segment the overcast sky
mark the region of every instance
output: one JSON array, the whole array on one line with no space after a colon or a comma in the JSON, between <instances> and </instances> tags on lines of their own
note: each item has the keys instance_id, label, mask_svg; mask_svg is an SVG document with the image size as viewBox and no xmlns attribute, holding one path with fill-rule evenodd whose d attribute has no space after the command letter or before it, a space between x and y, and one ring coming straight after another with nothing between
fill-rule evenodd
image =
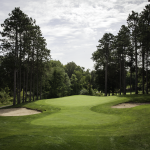
<instances>
[{"instance_id":1,"label":"overcast sky","mask_svg":"<svg viewBox=\"0 0 150 150\"><path fill-rule=\"evenodd\" d=\"M47 47L51 50L52 59L56 60L60 60L64 65L69 62L74 61L78 65L85 68L93 70L94 63L91 59L93 51L96 51L96 47L98 44L98 40L101 39L104 33L109 32L116 35L123 24L126 25L126 20L129 14L133 10L140 13L148 3L148 0L0 0L0 24L4 22L5 19L9 17L8 15L15 7L19 7L24 13L36 20L38 26L40 26L42 33L45 38L48 45ZM2 30L1 26L0 30Z\"/></svg>"}]
</instances>

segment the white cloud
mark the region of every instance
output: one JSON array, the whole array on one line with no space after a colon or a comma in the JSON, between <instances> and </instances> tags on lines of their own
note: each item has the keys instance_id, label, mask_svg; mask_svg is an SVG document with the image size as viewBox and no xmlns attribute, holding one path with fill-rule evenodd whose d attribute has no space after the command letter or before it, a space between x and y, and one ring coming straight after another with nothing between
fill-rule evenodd
<instances>
[{"instance_id":1,"label":"white cloud","mask_svg":"<svg viewBox=\"0 0 150 150\"><path fill-rule=\"evenodd\" d=\"M4 19L8 18L8 14L16 7L20 7L23 12L34 19L36 19L37 23L41 28L44 37L45 37L48 44L48 48L52 50L51 52L52 58L59 59L63 62L70 61L78 59L77 61L84 64L84 65L89 64L84 67L92 66L92 65L86 62L91 56L92 52L96 50L97 41L102 37L104 32L109 32L113 33L118 32L121 26L117 25L125 22L129 14L133 10L139 12L141 12L146 4L148 4L147 0L104 0L45 0L31 0L21 1L17 0L13 1L9 0L1 0L0 13L0 23L3 23ZM76 54L82 55L80 56Z\"/></svg>"},{"instance_id":2,"label":"white cloud","mask_svg":"<svg viewBox=\"0 0 150 150\"><path fill-rule=\"evenodd\" d=\"M62 59L64 54L62 53L55 53L51 52L51 58L54 60L61 60Z\"/></svg>"},{"instance_id":3,"label":"white cloud","mask_svg":"<svg viewBox=\"0 0 150 150\"><path fill-rule=\"evenodd\" d=\"M125 2L124 6L124 10L126 13L127 14L131 13L133 9L136 13L137 12L140 13L143 9L148 3L149 2L144 2L138 5L135 3L128 3L126 4Z\"/></svg>"},{"instance_id":4,"label":"white cloud","mask_svg":"<svg viewBox=\"0 0 150 150\"><path fill-rule=\"evenodd\" d=\"M46 26L42 28L43 34L47 34L53 36L62 37L60 36L65 36L78 30L69 27L61 26L51 27L53 26Z\"/></svg>"},{"instance_id":5,"label":"white cloud","mask_svg":"<svg viewBox=\"0 0 150 150\"><path fill-rule=\"evenodd\" d=\"M108 29L107 29L104 31L112 33L116 32L117 31L110 28Z\"/></svg>"},{"instance_id":6,"label":"white cloud","mask_svg":"<svg viewBox=\"0 0 150 150\"><path fill-rule=\"evenodd\" d=\"M53 56L61 56L65 54L62 53L52 53Z\"/></svg>"}]
</instances>

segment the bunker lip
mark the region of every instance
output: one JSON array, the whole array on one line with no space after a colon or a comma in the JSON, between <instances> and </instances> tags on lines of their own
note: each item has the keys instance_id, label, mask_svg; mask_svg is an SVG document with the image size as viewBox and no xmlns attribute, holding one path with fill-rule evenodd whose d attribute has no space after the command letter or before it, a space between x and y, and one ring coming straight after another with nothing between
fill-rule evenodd
<instances>
[{"instance_id":1,"label":"bunker lip","mask_svg":"<svg viewBox=\"0 0 150 150\"><path fill-rule=\"evenodd\" d=\"M135 107L141 105L145 105L150 104L150 103L134 103L128 102L130 103L123 103L110 107L113 108L130 108Z\"/></svg>"},{"instance_id":2,"label":"bunker lip","mask_svg":"<svg viewBox=\"0 0 150 150\"><path fill-rule=\"evenodd\" d=\"M37 114L41 113L40 111L24 108L7 108L5 109L0 109L0 116L23 116Z\"/></svg>"}]
</instances>

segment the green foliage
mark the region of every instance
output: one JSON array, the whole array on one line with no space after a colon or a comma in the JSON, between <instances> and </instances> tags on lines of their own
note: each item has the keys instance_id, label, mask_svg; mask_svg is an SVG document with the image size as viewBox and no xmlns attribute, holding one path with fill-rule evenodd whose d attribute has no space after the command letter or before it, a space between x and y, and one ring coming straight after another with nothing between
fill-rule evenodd
<instances>
[{"instance_id":1,"label":"green foliage","mask_svg":"<svg viewBox=\"0 0 150 150\"><path fill-rule=\"evenodd\" d=\"M45 69L45 63L50 57L50 50L45 46L47 46L46 41L42 35L40 28L37 24L36 26L36 21L30 17L30 18L18 7L16 7L10 14L9 12L9 17L5 20L3 24L1 24L2 30L0 33L1 37L0 42L0 49L1 49L4 56L1 58L0 63L1 63L0 68L0 84L1 82L0 88L3 88L7 86L11 89L11 94L13 90L14 98L13 105L17 104L16 103L16 97L18 105L21 102L20 95L22 89L24 90L23 86L27 85L26 86L26 91L23 91L26 93L26 97L27 97L27 92L28 90L30 94L29 98L31 101L31 96L35 97L30 93L35 93L37 97L41 94L39 86L41 84L43 76L45 76L44 67Z\"/></svg>"},{"instance_id":2,"label":"green foliage","mask_svg":"<svg viewBox=\"0 0 150 150\"><path fill-rule=\"evenodd\" d=\"M128 15L127 22L128 26L122 25L117 35L115 37L110 33L105 33L102 38L98 41L99 45L97 46L97 50L92 54L92 58L95 63L94 67L95 67L96 74L94 88L96 88L101 91L104 91L105 88L108 93L110 92L114 93L116 91L121 91L125 96L126 92L126 86L130 87L134 90L136 94L138 94L138 90L142 90L144 95L144 89L148 95L148 90L150 86L149 73L149 62L150 54L149 56L150 38L150 16L149 18L150 10L150 5L146 5L143 11L139 14L133 11ZM107 80L107 84L105 84L105 79ZM97 88L95 85L97 83Z\"/></svg>"},{"instance_id":3,"label":"green foliage","mask_svg":"<svg viewBox=\"0 0 150 150\"><path fill-rule=\"evenodd\" d=\"M60 61L52 60L48 62L48 66L46 70L46 76L44 82L43 92L44 94L43 93L43 98L50 98L57 97L61 97L65 96L70 95L71 91L70 85L71 86L70 80L68 76L65 72L64 68Z\"/></svg>"},{"instance_id":4,"label":"green foliage","mask_svg":"<svg viewBox=\"0 0 150 150\"><path fill-rule=\"evenodd\" d=\"M79 85L80 87L78 80L79 79L77 79L75 74L72 74L70 81L71 79L71 81L72 95L80 93L79 92L79 88L80 90Z\"/></svg>"},{"instance_id":5,"label":"green foliage","mask_svg":"<svg viewBox=\"0 0 150 150\"><path fill-rule=\"evenodd\" d=\"M80 95L88 95L89 93L87 89L83 88L80 92Z\"/></svg>"},{"instance_id":6,"label":"green foliage","mask_svg":"<svg viewBox=\"0 0 150 150\"><path fill-rule=\"evenodd\" d=\"M8 100L10 96L9 97L10 91L11 90L7 87L3 89L1 89L0 94L0 103L5 104L9 103L8 102Z\"/></svg>"},{"instance_id":7,"label":"green foliage","mask_svg":"<svg viewBox=\"0 0 150 150\"><path fill-rule=\"evenodd\" d=\"M89 95L94 96L95 95L95 91L91 88L88 87L86 90L85 88L81 89L81 90L79 94L82 95Z\"/></svg>"},{"instance_id":8,"label":"green foliage","mask_svg":"<svg viewBox=\"0 0 150 150\"><path fill-rule=\"evenodd\" d=\"M77 66L74 62L70 62L68 63L64 66L65 70L69 77L70 79L75 70Z\"/></svg>"},{"instance_id":9,"label":"green foliage","mask_svg":"<svg viewBox=\"0 0 150 150\"><path fill-rule=\"evenodd\" d=\"M103 96L103 93L100 91L94 90L95 94L95 96Z\"/></svg>"},{"instance_id":10,"label":"green foliage","mask_svg":"<svg viewBox=\"0 0 150 150\"><path fill-rule=\"evenodd\" d=\"M47 63L47 67L45 71L46 76L45 77L43 81L43 84L46 86L43 86L43 98L61 97L71 95L78 95L82 89L86 89L87 90L89 95L94 95L94 93L91 88L88 88L91 81L92 79L92 84L94 83L95 79L94 72L92 76L91 73L88 68L85 72L83 67L78 66L73 62L68 63L67 65L63 66L60 61L52 60L48 62ZM70 79L69 76L69 75L71 75ZM69 72L66 70L70 70ZM92 85L91 86L92 88Z\"/></svg>"}]
</instances>

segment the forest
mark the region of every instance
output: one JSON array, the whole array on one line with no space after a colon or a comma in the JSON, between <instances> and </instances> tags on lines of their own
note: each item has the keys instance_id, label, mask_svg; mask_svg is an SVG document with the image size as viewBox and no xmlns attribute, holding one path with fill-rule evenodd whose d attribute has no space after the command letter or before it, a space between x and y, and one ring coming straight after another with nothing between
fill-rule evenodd
<instances>
[{"instance_id":1,"label":"forest","mask_svg":"<svg viewBox=\"0 0 150 150\"><path fill-rule=\"evenodd\" d=\"M127 92L138 94L148 94L150 89L150 80L149 76L150 72L149 68L150 60L150 17L150 5L147 5L143 11L139 13L132 11L127 18L127 26L122 25L117 35L113 35L112 33L105 33L102 38L98 42L97 48L94 53L90 56L94 63L94 70L90 70L78 65L72 61L64 65L58 60L52 60L50 51L47 47L46 39L42 35L40 27L36 24L36 20L29 17L19 8L15 8L9 15L9 17L0 26L4 29L0 33L1 37L0 42L0 103L6 103L10 97L13 97L12 101L14 105L29 101L34 101L40 99L56 98L73 95L93 95L97 96L106 95L126 95Z\"/></svg>"}]
</instances>

